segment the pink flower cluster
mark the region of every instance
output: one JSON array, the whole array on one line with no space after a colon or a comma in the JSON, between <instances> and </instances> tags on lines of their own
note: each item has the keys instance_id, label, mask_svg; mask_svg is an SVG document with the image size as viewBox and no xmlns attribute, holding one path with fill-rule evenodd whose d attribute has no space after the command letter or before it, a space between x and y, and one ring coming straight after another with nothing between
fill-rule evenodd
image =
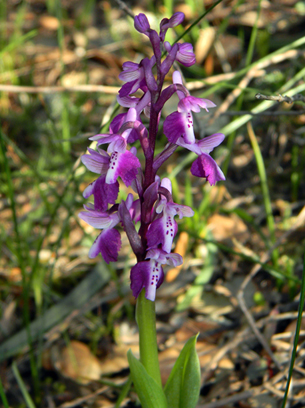
<instances>
[{"instance_id":1,"label":"pink flower cluster","mask_svg":"<svg viewBox=\"0 0 305 408\"><path fill-rule=\"evenodd\" d=\"M173 153L179 145L193 152L198 156L191 166L192 175L206 178L211 185L225 178L220 168L210 155L211 151L223 141L225 135L218 133L200 140L195 139L192 113L216 106L210 100L192 97L184 86L179 71L173 73L173 83L163 90L164 79L176 60L187 68L195 63L192 45L187 43L170 45L165 39L167 30L181 24L184 18L183 13L177 12L169 19L165 18L161 21L159 34L151 28L145 14L140 14L135 17L135 28L149 38L155 54L150 58L145 58L138 64L131 62L125 62L119 78L126 83L119 90L118 101L122 107L128 108L127 112L117 115L110 124L109 133L97 135L89 139L97 141L97 150L88 149L89 153L82 156L82 161L89 170L100 176L86 188L83 194L86 199L93 195L93 203L86 205L85 210L78 215L89 224L102 231L95 240L89 252L89 257L94 258L100 253L107 263L117 261L122 239L116 226L121 225L127 234L131 247L137 258L137 263L131 270L131 288L136 298L144 287L146 298L153 301L156 295L156 290L162 283L164 276L162 265L166 264L176 266L182 264L182 256L171 252L173 240L177 232L177 224L174 217L191 217L194 212L190 207L176 204L172 200L171 181L166 178L160 180L157 174L158 169ZM155 156L155 145L162 108L167 100L177 93L179 101L176 111L165 118L163 130L168 142L161 153ZM119 177L126 186L131 186L138 198L135 199L133 194L129 194L126 200L116 204L119 190ZM144 172L137 156L137 149L132 145L136 140L140 142L145 158ZM148 130L143 124L140 117L144 114L149 120ZM142 91L142 96L138 97L133 94L138 91ZM99 147L108 144L107 152ZM136 230L135 225L140 222L140 228ZM163 50L167 56L162 57Z\"/></svg>"}]
</instances>

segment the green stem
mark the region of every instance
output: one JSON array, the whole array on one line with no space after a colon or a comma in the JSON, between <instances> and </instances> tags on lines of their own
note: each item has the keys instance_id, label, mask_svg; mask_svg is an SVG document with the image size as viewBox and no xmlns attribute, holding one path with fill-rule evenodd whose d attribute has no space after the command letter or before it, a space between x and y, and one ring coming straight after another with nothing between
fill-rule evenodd
<instances>
[{"instance_id":1,"label":"green stem","mask_svg":"<svg viewBox=\"0 0 305 408\"><path fill-rule=\"evenodd\" d=\"M158 353L156 331L156 326L155 303L145 298L145 290L143 289L137 299L136 318L139 329L139 336L140 358L141 363L143 364L148 374L162 387L158 357Z\"/></svg>"}]
</instances>

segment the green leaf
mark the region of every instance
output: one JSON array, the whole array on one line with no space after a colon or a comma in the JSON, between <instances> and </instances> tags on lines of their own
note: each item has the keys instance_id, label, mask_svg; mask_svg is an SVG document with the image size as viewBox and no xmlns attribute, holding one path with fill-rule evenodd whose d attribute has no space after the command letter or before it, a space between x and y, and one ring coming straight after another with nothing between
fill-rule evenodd
<instances>
[{"instance_id":1,"label":"green leaf","mask_svg":"<svg viewBox=\"0 0 305 408\"><path fill-rule=\"evenodd\" d=\"M166 384L164 390L168 403L168 408L195 408L198 400L200 389L200 363L195 349L196 341L198 334L189 339L183 348L173 368Z\"/></svg>"},{"instance_id":2,"label":"green leaf","mask_svg":"<svg viewBox=\"0 0 305 408\"><path fill-rule=\"evenodd\" d=\"M131 375L136 391L141 403L142 408L167 408L167 401L164 393L161 387L157 383L147 372L145 368L140 361L135 358L130 349L127 354Z\"/></svg>"}]
</instances>

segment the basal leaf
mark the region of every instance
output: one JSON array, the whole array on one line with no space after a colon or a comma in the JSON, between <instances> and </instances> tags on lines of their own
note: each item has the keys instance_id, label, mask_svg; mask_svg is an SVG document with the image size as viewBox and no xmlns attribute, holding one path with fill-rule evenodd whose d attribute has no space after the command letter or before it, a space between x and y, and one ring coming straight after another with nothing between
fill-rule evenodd
<instances>
[{"instance_id":1,"label":"basal leaf","mask_svg":"<svg viewBox=\"0 0 305 408\"><path fill-rule=\"evenodd\" d=\"M127 354L132 379L135 386L136 391L141 403L142 408L168 408L166 397L161 387L157 383L147 372L145 368L140 361L135 358L130 349Z\"/></svg>"},{"instance_id":2,"label":"basal leaf","mask_svg":"<svg viewBox=\"0 0 305 408\"><path fill-rule=\"evenodd\" d=\"M164 390L168 403L168 408L195 408L198 400L200 388L200 366L195 347L197 335L189 339L183 348L173 368L166 384Z\"/></svg>"}]
</instances>

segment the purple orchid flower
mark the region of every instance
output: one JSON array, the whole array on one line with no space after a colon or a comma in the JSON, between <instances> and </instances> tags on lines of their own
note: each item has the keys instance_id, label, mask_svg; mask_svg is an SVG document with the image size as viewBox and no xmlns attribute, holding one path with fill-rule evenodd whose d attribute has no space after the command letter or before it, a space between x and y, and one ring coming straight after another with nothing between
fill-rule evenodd
<instances>
[{"instance_id":1,"label":"purple orchid flower","mask_svg":"<svg viewBox=\"0 0 305 408\"><path fill-rule=\"evenodd\" d=\"M159 34L161 41L164 41L166 33L169 28L173 28L179 25L183 22L185 17L183 13L181 12L177 12L173 14L173 15L170 19L166 18L163 19L160 24L160 32Z\"/></svg>"},{"instance_id":2,"label":"purple orchid flower","mask_svg":"<svg viewBox=\"0 0 305 408\"><path fill-rule=\"evenodd\" d=\"M143 59L139 64L132 62L125 62L119 78L125 82L121 88L117 97L118 103L129 111L117 115L112 121L107 134L97 134L89 139L97 142L97 150L90 149L82 158L84 165L99 176L82 192L85 198L93 197L93 204L85 205L85 211L80 212L80 218L101 231L89 251L90 259L100 254L107 263L117 261L121 243L120 233L117 228L120 224L126 233L132 249L137 258L137 264L131 269L131 289L136 298L144 288L146 298L154 302L157 288L163 283L164 276L162 264L177 266L183 262L181 256L171 252L173 241L178 229L175 217L192 217L194 212L190 207L174 203L171 194L171 181L165 177L161 182L156 172L179 146L196 153L198 157L191 166L192 175L206 178L212 186L219 180L224 180L224 175L209 153L223 141L224 135L216 134L197 141L194 134L192 112L199 112L201 108L207 110L216 104L206 99L192 97L183 85L182 78L178 71L173 72L173 84L163 89L164 79L176 61L187 67L196 63L192 45L187 43L170 45L165 39L167 30L181 24L184 18L183 13L178 12L169 18L165 18L161 21L159 34L150 27L147 17L143 13L136 16L134 21L136 29L148 37L153 49L153 57ZM161 113L164 103L176 92L179 98L178 109L164 120L164 132L169 142L159 154L155 156L155 147ZM125 185L132 188L139 198L135 200L130 193L126 200L116 204L119 193L119 176ZM135 146L129 146L139 140L145 159L145 167L142 171ZM143 113L150 120L148 129L142 124L141 117ZM98 147L107 144L107 152ZM133 95L137 91L142 91L142 95ZM167 55L163 58L164 49Z\"/></svg>"},{"instance_id":3,"label":"purple orchid flower","mask_svg":"<svg viewBox=\"0 0 305 408\"><path fill-rule=\"evenodd\" d=\"M134 129L128 128L121 133L98 134L90 138L90 140L97 140L98 145L109 144L107 152L111 154L106 174L106 184L112 184L116 182L119 175L128 187L136 177L139 169L141 165L138 158L136 156L136 148L132 147L130 151L126 150L128 138L133 130ZM137 113L134 108L130 108L124 119L123 123L137 120ZM100 157L104 160L104 154ZM98 159L95 154L95 159Z\"/></svg>"},{"instance_id":4,"label":"purple orchid flower","mask_svg":"<svg viewBox=\"0 0 305 408\"><path fill-rule=\"evenodd\" d=\"M195 138L193 126L193 119L191 111L199 112L201 107L202 108L208 111L208 108L217 106L213 102L207 99L198 98L190 96L191 95L186 96L182 91L177 91L178 96L180 100L178 104L178 111L172 113L165 119L163 128L166 136L171 143L176 143L179 138L183 137L185 143L189 144L193 144L195 142ZM183 85L181 76L179 72L175 71L173 74L173 83Z\"/></svg>"},{"instance_id":5,"label":"purple orchid flower","mask_svg":"<svg viewBox=\"0 0 305 408\"><path fill-rule=\"evenodd\" d=\"M131 288L133 295L137 298L143 288L145 288L145 297L154 302L156 294L156 290L163 282L164 278L164 274L162 266L164 264L170 265L175 267L182 264L183 261L181 255L174 253L168 253L160 249L152 249L147 252L146 261L138 262L131 270Z\"/></svg>"},{"instance_id":6,"label":"purple orchid flower","mask_svg":"<svg viewBox=\"0 0 305 408\"><path fill-rule=\"evenodd\" d=\"M217 181L225 180L225 176L220 168L213 158L208 154L224 140L225 136L221 133L217 133L207 137L201 140L197 140L192 144L188 144L184 142L183 138L179 138L176 143L178 145L184 147L189 150L195 153L199 156L193 163L191 167L191 172L194 176L201 177L205 177L210 184L211 185L215 185Z\"/></svg>"},{"instance_id":7,"label":"purple orchid flower","mask_svg":"<svg viewBox=\"0 0 305 408\"><path fill-rule=\"evenodd\" d=\"M140 88L143 92L147 92L148 88L145 76L145 72L144 59L140 64L138 64L128 61L123 64L123 72L119 74L119 79L126 82L119 91L119 95L121 98L130 95L134 93ZM156 57L152 56L151 60L147 59L148 64L146 64L148 69L151 69L154 65L156 61Z\"/></svg>"},{"instance_id":8,"label":"purple orchid flower","mask_svg":"<svg viewBox=\"0 0 305 408\"><path fill-rule=\"evenodd\" d=\"M179 218L186 217L191 217L194 215L194 211L190 207L173 203L172 201L167 201L167 198L161 195L161 198L156 207L156 218L150 225L147 232L147 240L148 248L155 248L161 245L162 250L170 254L173 241L178 229L177 223L174 219L174 215L179 215ZM161 187L164 187L169 193L171 196L171 182L168 178L164 178L161 182Z\"/></svg>"},{"instance_id":9,"label":"purple orchid flower","mask_svg":"<svg viewBox=\"0 0 305 408\"><path fill-rule=\"evenodd\" d=\"M95 258L100 252L106 263L112 262L116 262L118 258L118 254L121 247L121 239L119 231L114 228L121 222L120 212L98 211L96 210L95 206L89 205L83 207L88 211L83 211L79 213L79 217L87 223L95 228L103 230L95 240L89 252L89 258ZM140 210L139 206L140 202L139 200L133 200L132 193L127 196L126 202L122 201L126 206L133 221L138 222L140 218Z\"/></svg>"},{"instance_id":10,"label":"purple orchid flower","mask_svg":"<svg viewBox=\"0 0 305 408\"><path fill-rule=\"evenodd\" d=\"M196 63L196 59L195 55L193 51L193 46L189 43L184 43L182 44L178 44L178 50L176 55L175 58L176 61L187 67L189 67L195 64ZM172 49L172 46L168 43L170 42L164 41L164 46L167 52L170 53Z\"/></svg>"}]
</instances>

